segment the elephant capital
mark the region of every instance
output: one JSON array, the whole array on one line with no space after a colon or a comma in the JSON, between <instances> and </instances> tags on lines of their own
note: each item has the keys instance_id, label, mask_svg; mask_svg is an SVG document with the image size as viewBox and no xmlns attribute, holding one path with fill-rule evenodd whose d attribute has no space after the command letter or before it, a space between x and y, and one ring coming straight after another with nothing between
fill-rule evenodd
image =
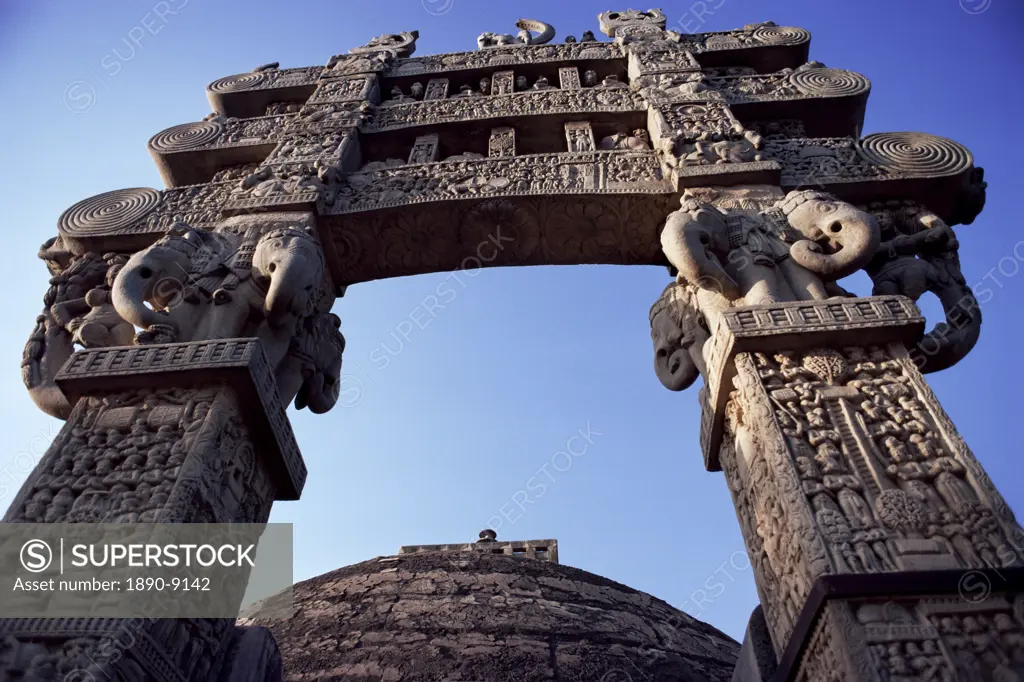
<instances>
[{"instance_id":1,"label":"elephant capital","mask_svg":"<svg viewBox=\"0 0 1024 682\"><path fill-rule=\"evenodd\" d=\"M792 192L771 202L739 200L718 202L697 200L684 196L681 209L670 215L661 236L663 252L685 282L702 289L711 290L723 296L734 306L804 300L819 300L846 294L833 283L866 266L877 251L880 240L880 228L874 216L824 192L806 190Z\"/></svg>"},{"instance_id":2,"label":"elephant capital","mask_svg":"<svg viewBox=\"0 0 1024 682\"><path fill-rule=\"evenodd\" d=\"M110 299L119 316L141 330L134 338L136 344L195 341L258 336L270 366L274 368L283 401L287 404L302 391L301 403L316 412L327 412L336 402L344 340L338 329L340 321L325 311L326 262L314 230L294 227L275 228L259 236L215 232L178 225L152 246L133 255L116 274Z\"/></svg>"}]
</instances>

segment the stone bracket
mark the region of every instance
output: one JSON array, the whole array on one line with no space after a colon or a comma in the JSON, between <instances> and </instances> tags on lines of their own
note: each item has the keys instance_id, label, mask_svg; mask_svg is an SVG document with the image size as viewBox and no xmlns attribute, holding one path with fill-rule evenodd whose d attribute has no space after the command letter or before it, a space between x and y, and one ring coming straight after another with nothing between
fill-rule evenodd
<instances>
[{"instance_id":1,"label":"stone bracket","mask_svg":"<svg viewBox=\"0 0 1024 682\"><path fill-rule=\"evenodd\" d=\"M998 593L1018 589L1024 584L1024 566L996 569L971 569L968 573L961 569L922 571L907 571L869 574L839 574L822 576L814 584L800 613L790 640L779 659L778 668L769 682L790 682L796 673L816 622L829 600L844 599L884 599L897 597L901 599L920 596L956 595L968 605L977 603L963 598L964 575L971 575L990 589L986 599L998 599Z\"/></svg>"},{"instance_id":2,"label":"stone bracket","mask_svg":"<svg viewBox=\"0 0 1024 682\"><path fill-rule=\"evenodd\" d=\"M798 351L822 346L829 347L880 345L896 342L913 343L920 339L924 331L925 321L917 307L910 299L900 296L874 296L874 297L791 302L728 308L718 314L712 330L712 336L704 350L708 374L705 389L701 390L700 400L702 405L701 442L706 470L721 471L718 454L724 430L725 407L729 398L731 382L736 373L733 360L738 353L749 352Z\"/></svg>"},{"instance_id":3,"label":"stone bracket","mask_svg":"<svg viewBox=\"0 0 1024 682\"><path fill-rule=\"evenodd\" d=\"M220 383L228 386L235 391L243 408L243 414L258 446L258 456L265 459L275 478L278 500L298 500L308 473L277 390L276 382L257 339L241 338L181 343L102 348L75 352L57 374L55 381L72 405L80 398L118 391L154 387L206 387Z\"/></svg>"}]
</instances>

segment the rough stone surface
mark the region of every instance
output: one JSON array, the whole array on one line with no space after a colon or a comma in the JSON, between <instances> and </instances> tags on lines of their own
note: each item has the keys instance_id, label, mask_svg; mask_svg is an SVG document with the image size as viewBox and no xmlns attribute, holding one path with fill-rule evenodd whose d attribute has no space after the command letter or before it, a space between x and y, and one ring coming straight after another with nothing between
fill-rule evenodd
<instances>
[{"instance_id":1,"label":"rough stone surface","mask_svg":"<svg viewBox=\"0 0 1024 682\"><path fill-rule=\"evenodd\" d=\"M730 680L739 646L732 638L649 595L579 569L552 563L492 554L428 552L376 559L347 567L295 585L296 615L289 621L256 621L272 630L284 658L285 679L294 682L310 680L348 682L475 680L494 682L554 681L558 682Z\"/></svg>"},{"instance_id":2,"label":"rough stone surface","mask_svg":"<svg viewBox=\"0 0 1024 682\"><path fill-rule=\"evenodd\" d=\"M376 279L488 266L578 264L669 265L677 276L650 313L657 374L666 387L679 391L705 376L701 440L710 469L721 463L734 498L779 667L803 679L1013 679L1021 677L1022 601L1012 590L970 615L949 615L952 590L940 570L1019 570L1024 533L920 376L955 365L979 340L981 311L960 269L954 225L971 223L983 207L986 184L969 151L952 140L913 131L861 135L870 83L864 76L808 60L809 32L764 21L725 32L682 35L659 10L602 12L603 42L590 31L555 44L554 26L524 18L513 33L484 33L476 51L414 57L418 31L381 35L317 67L281 68L277 61L212 82L207 89L213 113L154 134L148 145L166 189L124 188L81 200L59 217L58 234L39 251L52 277L22 359L22 377L37 406L68 423L6 514L11 521L266 520L272 500L298 494L303 470L282 405L324 413L338 401L344 339L330 307L348 285ZM304 584L301 616L276 627L291 680L726 680L736 644L654 599L575 569L526 559L510 544L511 557L478 552L441 561L429 551L351 567ZM279 679L278 651L263 629L236 630L228 621L153 622L118 659L102 658L105 636L132 630L132 622L0 620L0 680L57 680L78 669L117 680ZM245 383L214 356L258 344ZM912 303L928 292L940 299L944 318L927 333ZM874 283L870 298L854 299L835 282L863 269ZM818 598L829 578L864 579L842 597ZM925 572L929 588L883 592L912 571ZM863 599L883 594L906 602L879 615Z\"/></svg>"}]
</instances>

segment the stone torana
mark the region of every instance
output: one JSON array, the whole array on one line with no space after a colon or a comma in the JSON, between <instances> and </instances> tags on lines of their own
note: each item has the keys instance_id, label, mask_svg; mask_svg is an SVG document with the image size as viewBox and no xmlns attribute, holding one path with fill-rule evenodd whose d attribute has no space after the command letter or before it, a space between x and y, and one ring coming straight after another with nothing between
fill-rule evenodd
<instances>
[{"instance_id":1,"label":"stone torana","mask_svg":"<svg viewBox=\"0 0 1024 682\"><path fill-rule=\"evenodd\" d=\"M809 32L765 22L722 33L684 34L668 29L663 12L627 10L600 14L599 30L558 40L552 25L522 19L511 33L483 33L472 51L416 57L417 31L383 35L313 67L281 68L277 62L215 80L206 88L212 112L153 135L147 145L166 187L120 189L84 199L64 212L41 252L51 283L21 359L23 379L34 403L66 424L8 509L5 522L266 522L274 501L299 499L307 472L285 411L289 405L323 414L337 402L345 342L334 304L352 283L486 265L609 264L668 267L665 287L649 312L656 373L666 388L681 392L702 378L700 444L708 471L723 472L731 492L760 596L743 646L644 594L559 564L554 540L467 548L426 544L299 585L302 619L282 624L230 620L0 619L0 680L29 681L515 680L1024 681L1024 532L923 378L954 366L978 341L982 313L960 270L956 226L972 223L983 207L986 183L970 152L956 142L922 132L863 132L870 81L860 74L809 60ZM913 302L928 291L940 299L945 317L928 325ZM859 270L871 277L873 291L849 293L838 282ZM386 612L395 580L397 594L419 596ZM964 591L964 577L987 584L985 595Z\"/></svg>"}]
</instances>

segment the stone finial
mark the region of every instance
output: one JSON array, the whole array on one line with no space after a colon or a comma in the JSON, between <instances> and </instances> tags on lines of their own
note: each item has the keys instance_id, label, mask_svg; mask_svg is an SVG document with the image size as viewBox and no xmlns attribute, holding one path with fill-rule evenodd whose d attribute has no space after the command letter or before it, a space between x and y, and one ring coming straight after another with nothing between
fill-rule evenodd
<instances>
[{"instance_id":1,"label":"stone finial","mask_svg":"<svg viewBox=\"0 0 1024 682\"><path fill-rule=\"evenodd\" d=\"M496 541L497 534L495 530L489 529L485 529L479 532L479 538L476 542L492 542Z\"/></svg>"},{"instance_id":2,"label":"stone finial","mask_svg":"<svg viewBox=\"0 0 1024 682\"><path fill-rule=\"evenodd\" d=\"M599 14L600 29L604 34L612 38L617 37L617 31L625 27L642 26L648 26L659 29L664 30L667 22L666 15L659 9L650 9L645 12L632 9L620 12L610 11Z\"/></svg>"},{"instance_id":3,"label":"stone finial","mask_svg":"<svg viewBox=\"0 0 1024 682\"><path fill-rule=\"evenodd\" d=\"M375 53L383 51L389 51L398 57L405 58L412 56L415 51L419 34L418 30L393 34L385 34L371 39L365 46L349 49L351 54Z\"/></svg>"},{"instance_id":4,"label":"stone finial","mask_svg":"<svg viewBox=\"0 0 1024 682\"><path fill-rule=\"evenodd\" d=\"M516 36L509 34L498 34L490 32L485 32L479 36L477 42L480 49L518 45L541 45L549 42L555 37L555 30L553 26L544 22L526 19L521 19L515 24L519 31Z\"/></svg>"}]
</instances>

